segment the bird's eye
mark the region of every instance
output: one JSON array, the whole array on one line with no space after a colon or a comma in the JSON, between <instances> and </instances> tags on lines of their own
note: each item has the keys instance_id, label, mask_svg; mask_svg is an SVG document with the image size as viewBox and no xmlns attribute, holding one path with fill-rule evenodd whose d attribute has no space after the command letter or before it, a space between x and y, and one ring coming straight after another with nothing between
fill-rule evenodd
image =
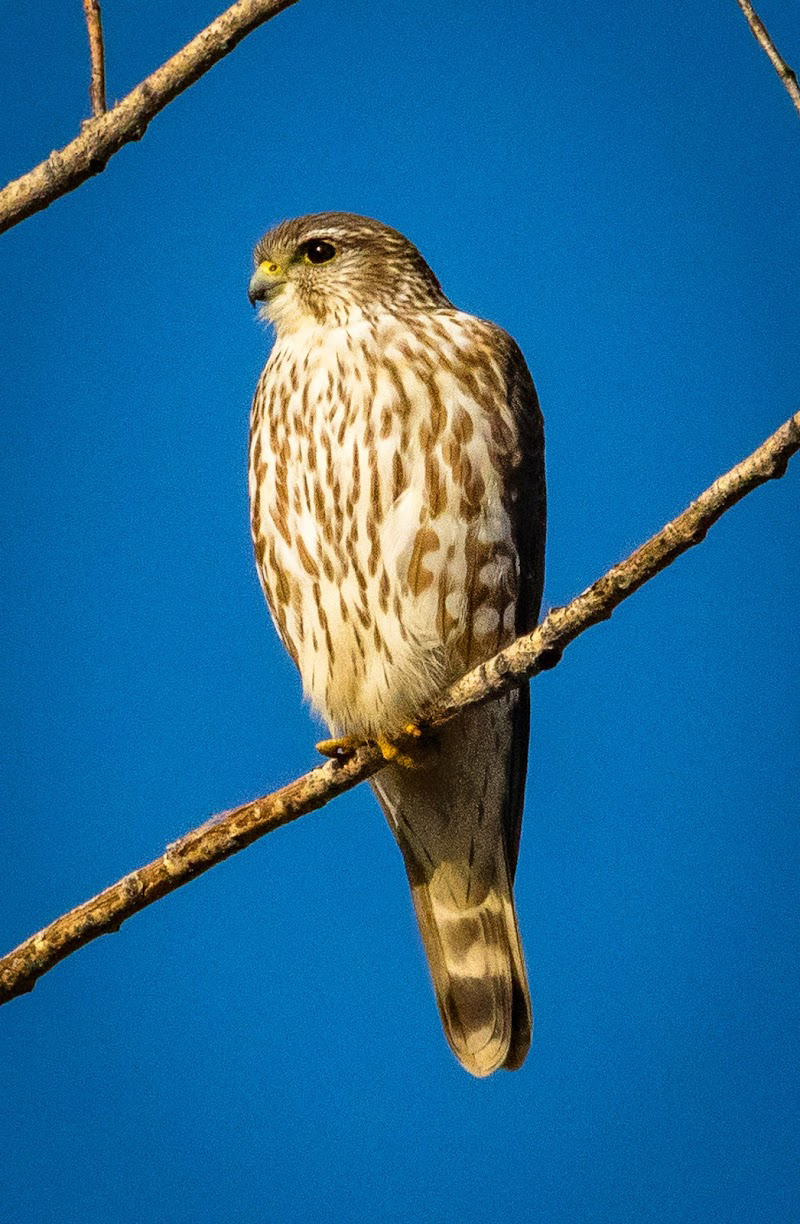
<instances>
[{"instance_id":1,"label":"bird's eye","mask_svg":"<svg viewBox=\"0 0 800 1224\"><path fill-rule=\"evenodd\" d=\"M322 239L315 239L302 244L300 250L305 261L312 264L317 265L329 262L336 256L336 250L333 244L326 240Z\"/></svg>"}]
</instances>

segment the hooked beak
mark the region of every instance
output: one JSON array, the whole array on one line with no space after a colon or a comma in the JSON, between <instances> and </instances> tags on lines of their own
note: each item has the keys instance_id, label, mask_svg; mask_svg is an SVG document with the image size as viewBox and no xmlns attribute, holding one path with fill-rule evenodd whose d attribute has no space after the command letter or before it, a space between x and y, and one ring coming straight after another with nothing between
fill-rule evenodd
<instances>
[{"instance_id":1,"label":"hooked beak","mask_svg":"<svg viewBox=\"0 0 800 1224\"><path fill-rule=\"evenodd\" d=\"M268 260L260 263L250 281L248 291L248 297L251 305L255 306L257 302L266 300L284 281L283 269L278 265Z\"/></svg>"}]
</instances>

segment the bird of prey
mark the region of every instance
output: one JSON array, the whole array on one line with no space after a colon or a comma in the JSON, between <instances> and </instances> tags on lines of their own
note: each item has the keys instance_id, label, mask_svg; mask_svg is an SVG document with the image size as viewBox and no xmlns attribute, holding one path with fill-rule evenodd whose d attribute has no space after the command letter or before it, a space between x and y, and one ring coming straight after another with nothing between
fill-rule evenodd
<instances>
[{"instance_id":1,"label":"bird of prey","mask_svg":"<svg viewBox=\"0 0 800 1224\"><path fill-rule=\"evenodd\" d=\"M522 1065L532 1036L530 999L512 892L520 836L529 734L528 686L462 715L410 749L415 720L454 681L536 624L543 582L545 527L544 431L536 394L521 351L505 330L453 307L417 248L399 232L370 218L331 211L281 222L258 242L248 296L275 330L275 343L257 386L251 416L249 479L252 533L259 575L278 634L300 672L306 695L335 738L318 745L328 755L342 754L367 738L379 743L387 762L371 784L402 852L445 1034L460 1063L476 1077Z\"/></svg>"}]
</instances>

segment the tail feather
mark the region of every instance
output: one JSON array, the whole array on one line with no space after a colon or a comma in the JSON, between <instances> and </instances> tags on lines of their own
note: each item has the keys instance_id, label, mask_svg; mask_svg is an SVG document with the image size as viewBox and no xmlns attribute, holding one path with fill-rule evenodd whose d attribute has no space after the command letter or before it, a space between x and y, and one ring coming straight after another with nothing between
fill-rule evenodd
<instances>
[{"instance_id":1,"label":"tail feather","mask_svg":"<svg viewBox=\"0 0 800 1224\"><path fill-rule=\"evenodd\" d=\"M529 994L513 902L508 887L494 886L479 904L462 909L438 898L434 880L412 886L412 898L429 963L443 1030L454 1053L466 1070L481 1078L502 1067L514 1069L523 1062L531 1040L531 1014Z\"/></svg>"},{"instance_id":2,"label":"tail feather","mask_svg":"<svg viewBox=\"0 0 800 1224\"><path fill-rule=\"evenodd\" d=\"M370 781L403 853L417 918L430 969L443 1028L451 1048L466 1070L481 1078L502 1067L516 1070L523 1062L531 1042L531 1005L512 892L513 864L516 854L523 786L511 787L516 697L512 696L468 712L440 731L432 759L425 767L410 770L392 763Z\"/></svg>"}]
</instances>

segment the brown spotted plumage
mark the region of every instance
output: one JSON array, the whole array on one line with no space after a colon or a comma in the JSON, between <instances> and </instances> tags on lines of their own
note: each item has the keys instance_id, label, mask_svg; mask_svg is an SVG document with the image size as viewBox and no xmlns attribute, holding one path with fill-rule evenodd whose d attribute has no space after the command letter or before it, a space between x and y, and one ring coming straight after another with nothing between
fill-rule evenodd
<instances>
[{"instance_id":1,"label":"brown spotted plumage","mask_svg":"<svg viewBox=\"0 0 800 1224\"><path fill-rule=\"evenodd\" d=\"M336 737L372 737L388 748L447 685L536 623L544 564L545 494L542 421L525 359L507 332L453 308L420 253L400 233L366 217L328 212L281 223L257 244L250 295L276 330L276 339L253 402L250 448L251 525L259 574L279 636L299 668L308 698ZM527 688L447 724L411 767L397 755L372 783L403 854L445 1033L457 1058L475 1076L521 1065L530 1043L530 1001L512 894L524 797L529 715Z\"/></svg>"}]
</instances>

